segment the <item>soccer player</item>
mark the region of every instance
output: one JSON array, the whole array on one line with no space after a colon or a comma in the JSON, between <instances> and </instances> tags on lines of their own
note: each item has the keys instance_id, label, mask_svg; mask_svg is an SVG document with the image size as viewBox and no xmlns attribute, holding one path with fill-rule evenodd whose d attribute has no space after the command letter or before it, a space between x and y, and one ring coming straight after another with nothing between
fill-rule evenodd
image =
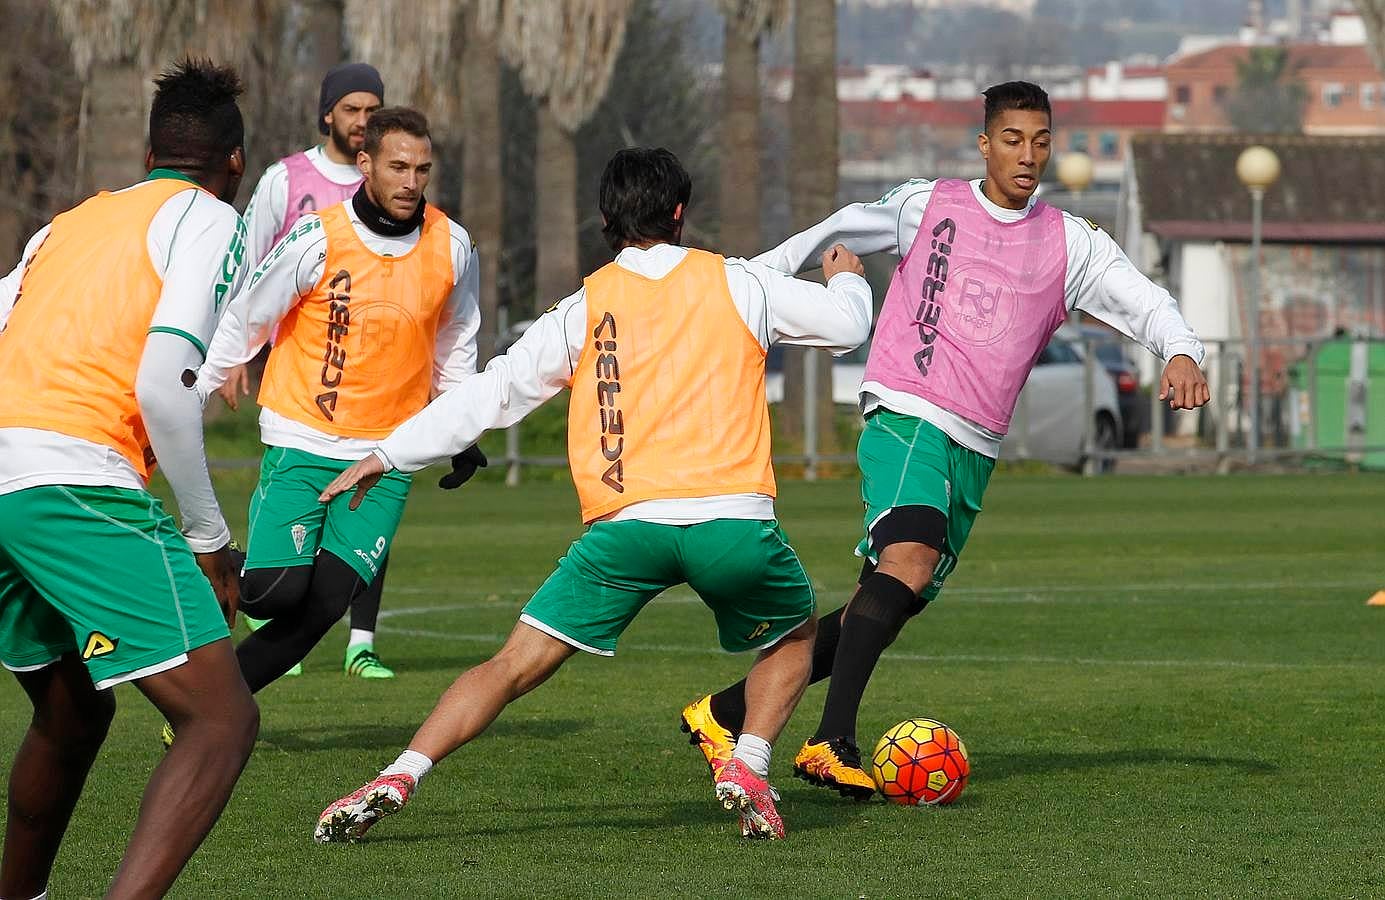
<instances>
[{"instance_id":1,"label":"soccer player","mask_svg":"<svg viewBox=\"0 0 1385 900\"><path fill-rule=\"evenodd\" d=\"M245 216L252 261L256 267L302 216L348 199L359 189L363 177L355 161L364 141L365 124L370 114L381 107L385 93L382 79L375 67L362 63L343 63L329 70L321 84L317 118L318 131L327 138L323 143L280 160L269 167L259 181ZM374 640L387 561L381 560L380 574L369 588L356 595L350 603L351 625L343 668L347 675L370 679L394 678L394 674L375 653ZM245 365L232 369L219 393L234 410L251 388ZM264 621L251 618L248 624L257 629ZM301 674L301 664L296 664L287 674Z\"/></svg>"},{"instance_id":2,"label":"soccer player","mask_svg":"<svg viewBox=\"0 0 1385 900\"><path fill-rule=\"evenodd\" d=\"M874 203L854 203L758 258L782 272L802 271L822 249L839 241L859 254L884 252L900 255L875 332L860 395L866 423L858 449L866 532L855 552L866 559L857 590L847 605L823 616L814 648L812 682L831 677L821 721L793 763L798 777L861 799L873 795L874 782L862 768L855 736L859 703L877 660L905 624L937 596L964 548L1021 389L1043 348L1073 308L1096 316L1166 360L1159 397L1177 408L1194 409L1210 400L1200 367L1204 350L1168 293L1140 274L1111 238L1089 221L1055 209L1034 196L1051 154L1051 112L1047 94L1033 83L1009 82L985 91L984 128L977 141L987 172L979 181L918 179L899 186ZM745 717L745 682L691 703L682 713L682 726L713 768L728 756Z\"/></svg>"},{"instance_id":3,"label":"soccer player","mask_svg":"<svg viewBox=\"0 0 1385 900\"><path fill-rule=\"evenodd\" d=\"M180 740L150 777L123 861L106 897L162 897L216 821L251 751L259 715L237 667L227 628L236 612L239 591L226 528L207 472L199 397L188 385L236 281L245 249L243 224L231 205L244 171L239 81L233 70L187 59L157 78L150 116L146 180L119 191L99 193L46 225L29 241L19 266L0 282L0 660L17 677L35 712L11 766L0 897L44 898L55 855L116 708L112 686L131 681L179 731ZM176 498L183 522L182 533L145 485L156 457Z\"/></svg>"},{"instance_id":4,"label":"soccer player","mask_svg":"<svg viewBox=\"0 0 1385 900\"><path fill-rule=\"evenodd\" d=\"M326 139L323 143L280 160L265 170L247 207L245 217L250 252L256 265L284 238L300 217L351 198L363 180L356 160L364 142L365 125L370 115L382 106L386 91L379 71L366 63L342 63L329 70L321 83L317 121L318 130Z\"/></svg>"},{"instance_id":5,"label":"soccer player","mask_svg":"<svg viewBox=\"0 0 1385 900\"><path fill-rule=\"evenodd\" d=\"M204 397L221 387L232 370L254 357L277 328L259 396L261 437L266 445L260 483L250 502L250 527L242 585L244 612L269 622L241 643L237 653L250 690L258 691L302 660L359 595L377 580L402 515L411 479L403 474L392 476L362 512L346 516L345 503L328 509L316 501L325 484L438 393L475 371L475 339L479 326L477 258L467 231L423 199L432 169L431 141L425 116L408 108L383 108L369 116L358 161L364 181L350 199L301 216L233 300L211 344L196 384Z\"/></svg>"},{"instance_id":6,"label":"soccer player","mask_svg":"<svg viewBox=\"0 0 1385 900\"><path fill-rule=\"evenodd\" d=\"M847 352L867 338L872 297L856 257L839 247L824 255L827 287L782 275L761 264L679 247L692 182L674 155L665 149L626 149L609 160L598 191L604 231L617 259L587 278L582 289L552 306L504 355L420 412L326 489L324 501L358 485L354 505L402 471L414 471L471 443L485 430L512 425L565 387L571 387L567 452L587 529L528 603L500 652L456 679L404 752L376 779L326 808L314 833L318 841L355 841L382 816L398 811L434 764L483 732L507 704L538 686L578 651L613 656L620 634L647 603L668 587L687 582L713 611L724 650L759 650L748 676L746 721L733 752L717 773L715 792L727 809L738 808L744 836L773 839L785 833L767 782L771 747L806 685L815 620L815 599L805 572L775 521L769 421L764 391L766 350L776 341Z\"/></svg>"}]
</instances>

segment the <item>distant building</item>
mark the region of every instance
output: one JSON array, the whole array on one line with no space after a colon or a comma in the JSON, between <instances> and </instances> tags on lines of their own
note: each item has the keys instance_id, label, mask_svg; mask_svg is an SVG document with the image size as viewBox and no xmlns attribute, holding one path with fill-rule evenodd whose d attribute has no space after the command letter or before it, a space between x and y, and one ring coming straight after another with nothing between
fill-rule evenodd
<instances>
[{"instance_id":1,"label":"distant building","mask_svg":"<svg viewBox=\"0 0 1385 900\"><path fill-rule=\"evenodd\" d=\"M1308 44L1286 44L1291 71L1307 88L1308 96L1303 125L1307 134L1385 134L1385 75L1376 69L1364 45ZM1171 132L1216 132L1232 130L1225 107L1238 85L1237 65L1248 59L1252 47L1241 44L1222 46L1173 60L1167 65L1168 104L1165 128Z\"/></svg>"},{"instance_id":2,"label":"distant building","mask_svg":"<svg viewBox=\"0 0 1385 900\"><path fill-rule=\"evenodd\" d=\"M1290 72L1308 89L1303 126L1307 134L1385 134L1385 75L1376 68L1366 45L1366 28L1360 15L1341 2L1301 0L1289 4L1288 17L1268 23L1252 19L1238 37L1189 37L1166 65L1168 112L1165 125L1169 132L1215 132L1232 130L1225 108L1238 86L1238 66L1249 58L1252 47L1273 46L1287 50Z\"/></svg>"},{"instance_id":3,"label":"distant building","mask_svg":"<svg viewBox=\"0 0 1385 900\"><path fill-rule=\"evenodd\" d=\"M1379 178L1380 161L1385 158L1385 136L1277 136L1226 134L1147 134L1134 137L1122 195L1122 220L1116 236L1137 266L1163 282L1180 302L1184 316L1209 346L1208 373L1215 380L1220 369L1215 341L1244 339L1250 306L1247 298L1253 284L1251 252L1251 200L1234 173L1237 156L1249 145L1261 142L1275 150L1282 163L1282 176L1265 194L1258 308L1259 334L1267 342L1261 356L1262 386L1267 397L1284 396L1291 365L1305 354L1310 342L1340 333L1385 338L1385 179ZM1235 367L1227 365L1228 377L1235 378Z\"/></svg>"}]
</instances>

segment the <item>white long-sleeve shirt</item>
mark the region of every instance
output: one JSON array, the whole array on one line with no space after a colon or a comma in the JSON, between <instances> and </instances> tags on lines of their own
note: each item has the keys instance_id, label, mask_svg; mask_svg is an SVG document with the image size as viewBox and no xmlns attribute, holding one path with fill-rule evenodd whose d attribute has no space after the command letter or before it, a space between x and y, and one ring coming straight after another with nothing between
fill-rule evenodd
<instances>
[{"instance_id":1,"label":"white long-sleeve shirt","mask_svg":"<svg viewBox=\"0 0 1385 900\"><path fill-rule=\"evenodd\" d=\"M569 385L588 339L585 289L580 289L542 314L507 352L491 361L484 371L443 394L381 442L375 453L387 467L411 472L448 457L474 443L484 431L514 424ZM853 273L839 273L827 286L792 278L754 261L732 258L724 262L730 294L737 311L763 348L775 343L824 348L838 355L852 350L868 337L872 318L872 298L868 282ZM773 498L760 494L735 494L697 498L651 500L629 505L609 518L689 525L718 518L773 519ZM659 243L648 248L625 247L616 257L615 264L653 280L664 278L686 257L686 248Z\"/></svg>"},{"instance_id":2,"label":"white long-sleeve shirt","mask_svg":"<svg viewBox=\"0 0 1385 900\"><path fill-rule=\"evenodd\" d=\"M284 223L288 212L289 172L282 159L269 166L260 179L245 212L250 264L257 266L274 247L274 238ZM348 186L360 183L363 177L354 162L344 164L335 162L327 156L323 145L319 145L305 151L308 160L325 178L339 185Z\"/></svg>"},{"instance_id":3,"label":"white long-sleeve shirt","mask_svg":"<svg viewBox=\"0 0 1385 900\"><path fill-rule=\"evenodd\" d=\"M1063 212L1067 259L1065 294L1067 308L1085 311L1138 342L1163 359L1185 354L1201 365L1204 347L1182 316L1173 297L1138 271L1111 237L1085 219ZM935 181L916 178L893 189L876 202L851 204L755 259L791 275L814 266L823 251L839 241L859 256L881 252L902 256L908 252L921 225ZM867 380L861 388L863 410L867 412L878 406L928 421L962 445L995 459L1004 436L918 397ZM980 179L971 182L973 193L981 207L998 222L1015 222L1028 215L1036 198L1024 209L1013 210L998 206L983 196Z\"/></svg>"},{"instance_id":4,"label":"white long-sleeve shirt","mask_svg":"<svg viewBox=\"0 0 1385 900\"><path fill-rule=\"evenodd\" d=\"M260 265L229 306L208 349L207 358L198 373L197 390L205 398L225 383L230 370L249 361L259 352L282 319L320 283L325 265L327 237L317 213L303 216ZM476 338L480 324L479 295L479 259L467 231L449 219L454 287L445 306L434 349L433 390L444 391L476 371ZM356 460L370 452L376 441L332 435L262 407L259 418L263 444L300 450L333 459ZM385 256L403 256L417 244L421 232L417 229L400 238L377 235L361 222L348 201L344 206L358 236L372 252Z\"/></svg>"},{"instance_id":5,"label":"white long-sleeve shirt","mask_svg":"<svg viewBox=\"0 0 1385 900\"><path fill-rule=\"evenodd\" d=\"M177 501L184 533L193 552L209 552L225 545L230 536L213 490L206 464L200 401L195 391L182 386L181 373L200 364L226 298L232 295L244 270L244 224L233 208L190 184L161 205L146 233L146 250L163 284L138 369L135 392L150 444ZM144 489L144 482L129 461L108 446L51 431L28 428L0 428L0 494L42 485L82 485ZM7 323L26 267L50 232L47 225L31 239L18 266L0 282L0 330ZM140 190L145 181L125 190Z\"/></svg>"}]
</instances>

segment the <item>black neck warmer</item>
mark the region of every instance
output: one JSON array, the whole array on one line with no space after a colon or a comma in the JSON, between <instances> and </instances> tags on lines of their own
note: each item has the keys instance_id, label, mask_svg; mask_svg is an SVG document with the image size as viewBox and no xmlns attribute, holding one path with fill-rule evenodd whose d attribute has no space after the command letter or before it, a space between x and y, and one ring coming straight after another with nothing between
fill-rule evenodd
<instances>
[{"instance_id":1,"label":"black neck warmer","mask_svg":"<svg viewBox=\"0 0 1385 900\"><path fill-rule=\"evenodd\" d=\"M363 183L352 198L352 206L360 220L374 233L387 237L402 237L422 227L427 199L421 198L414 215L404 221L393 217L369 198L365 185Z\"/></svg>"}]
</instances>

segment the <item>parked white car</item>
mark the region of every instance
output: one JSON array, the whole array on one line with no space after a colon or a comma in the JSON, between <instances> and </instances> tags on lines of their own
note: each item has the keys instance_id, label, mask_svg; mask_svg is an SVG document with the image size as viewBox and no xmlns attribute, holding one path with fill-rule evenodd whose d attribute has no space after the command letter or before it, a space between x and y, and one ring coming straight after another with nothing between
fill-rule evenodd
<instances>
[{"instance_id":1,"label":"parked white car","mask_svg":"<svg viewBox=\"0 0 1385 900\"><path fill-rule=\"evenodd\" d=\"M1084 391L1085 370L1081 345L1073 340L1064 328L1046 347L1022 390L1009 433L1002 446L1001 459L1034 459L1077 468L1085 462L1083 449L1085 400ZM1106 370L1099 362L1092 372L1091 432L1093 449L1110 450L1118 448L1122 425L1116 386ZM869 344L835 361L832 368L833 398L837 404L857 405ZM770 403L783 401L782 347L773 347L769 353L766 391Z\"/></svg>"}]
</instances>

